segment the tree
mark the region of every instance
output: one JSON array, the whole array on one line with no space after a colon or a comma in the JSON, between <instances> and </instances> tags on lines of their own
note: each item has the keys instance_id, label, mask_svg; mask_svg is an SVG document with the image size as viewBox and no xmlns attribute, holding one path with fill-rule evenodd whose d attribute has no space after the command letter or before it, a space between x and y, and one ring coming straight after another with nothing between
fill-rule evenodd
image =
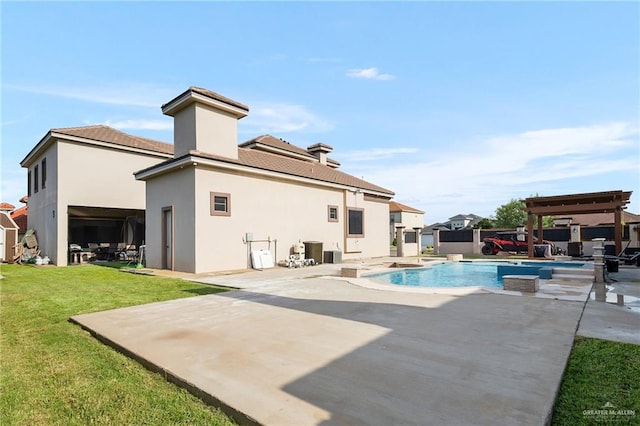
<instances>
[{"instance_id":1,"label":"tree","mask_svg":"<svg viewBox=\"0 0 640 426\"><path fill-rule=\"evenodd\" d=\"M525 208L525 204L523 201L516 199L511 199L509 202L501 206L496 209L494 224L495 228L508 228L512 229L517 227L526 225L527 219L527 214Z\"/></svg>"},{"instance_id":2,"label":"tree","mask_svg":"<svg viewBox=\"0 0 640 426\"><path fill-rule=\"evenodd\" d=\"M523 200L511 199L509 202L497 208L494 221L493 222L494 227L499 228L510 228L512 229L521 226L526 226L527 220L526 206ZM543 227L552 227L555 218L552 216L543 216ZM534 217L534 227L537 223L537 219ZM537 193L535 197L539 196Z\"/></svg>"},{"instance_id":3,"label":"tree","mask_svg":"<svg viewBox=\"0 0 640 426\"><path fill-rule=\"evenodd\" d=\"M484 218L482 219L474 225L474 229L482 228L483 229L491 229L495 227L493 218L489 217L490 218Z\"/></svg>"}]
</instances>

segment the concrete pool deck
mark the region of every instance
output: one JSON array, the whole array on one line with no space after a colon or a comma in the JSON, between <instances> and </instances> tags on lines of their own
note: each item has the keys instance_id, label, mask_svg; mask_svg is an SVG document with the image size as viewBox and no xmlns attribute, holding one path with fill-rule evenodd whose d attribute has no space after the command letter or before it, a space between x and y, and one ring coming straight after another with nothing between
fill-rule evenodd
<instances>
[{"instance_id":1,"label":"concrete pool deck","mask_svg":"<svg viewBox=\"0 0 640 426\"><path fill-rule=\"evenodd\" d=\"M588 293L580 300L561 300L473 291L465 294L391 292L357 285L337 277L338 265L321 265L297 270L277 269L238 274L191 278L200 281L244 289L234 291L76 316L71 319L103 340L226 411L241 423L275 425L388 424L544 424L548 421ZM379 263L368 264L375 269Z\"/></svg>"}]
</instances>

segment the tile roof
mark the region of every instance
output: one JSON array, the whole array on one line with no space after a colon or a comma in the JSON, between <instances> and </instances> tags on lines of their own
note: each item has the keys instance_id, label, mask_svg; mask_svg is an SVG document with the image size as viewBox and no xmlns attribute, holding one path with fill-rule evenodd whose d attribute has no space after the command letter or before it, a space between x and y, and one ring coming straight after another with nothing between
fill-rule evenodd
<instances>
[{"instance_id":1,"label":"tile roof","mask_svg":"<svg viewBox=\"0 0 640 426\"><path fill-rule=\"evenodd\" d=\"M558 217L558 219L565 218L571 218L571 223L583 226L587 226L610 225L615 223L614 213L592 213L588 214L575 214ZM640 216L623 210L621 216L622 223L636 223L640 222Z\"/></svg>"},{"instance_id":2,"label":"tile roof","mask_svg":"<svg viewBox=\"0 0 640 426\"><path fill-rule=\"evenodd\" d=\"M167 154L173 154L173 144L158 141L128 134L104 125L96 125L90 126L52 129L51 132L93 140L112 143L118 145L130 147L152 151Z\"/></svg>"},{"instance_id":3,"label":"tile roof","mask_svg":"<svg viewBox=\"0 0 640 426\"><path fill-rule=\"evenodd\" d=\"M24 232L27 230L27 226L28 206L23 206L11 212L11 217L18 226L20 232Z\"/></svg>"},{"instance_id":4,"label":"tile roof","mask_svg":"<svg viewBox=\"0 0 640 426\"><path fill-rule=\"evenodd\" d=\"M0 210L14 210L15 208L15 206L7 202L1 202L0 205Z\"/></svg>"},{"instance_id":5,"label":"tile roof","mask_svg":"<svg viewBox=\"0 0 640 426\"><path fill-rule=\"evenodd\" d=\"M190 86L186 91L175 97L167 103L163 104L161 108L163 109L170 104L189 93L196 93L209 98L228 104L246 111L250 111L249 110L248 106L229 98L207 89L195 86Z\"/></svg>"},{"instance_id":6,"label":"tile roof","mask_svg":"<svg viewBox=\"0 0 640 426\"><path fill-rule=\"evenodd\" d=\"M399 203L395 201L391 201L389 205L389 208L390 212L405 212L420 213L424 213L424 211L419 210L403 204Z\"/></svg>"},{"instance_id":7,"label":"tile roof","mask_svg":"<svg viewBox=\"0 0 640 426\"><path fill-rule=\"evenodd\" d=\"M258 168L326 182L366 189L391 195L395 194L389 190L335 169L335 168L315 162L310 163L275 154L248 149L239 148L238 151L240 161L245 165Z\"/></svg>"},{"instance_id":8,"label":"tile roof","mask_svg":"<svg viewBox=\"0 0 640 426\"><path fill-rule=\"evenodd\" d=\"M317 160L317 157L310 153L306 150L283 140L268 134L265 134L244 142L238 146L242 148L259 149L259 145L263 145L280 150L286 151L301 156L308 158L311 160ZM333 159L327 158L327 161L339 166L339 163Z\"/></svg>"},{"instance_id":9,"label":"tile roof","mask_svg":"<svg viewBox=\"0 0 640 426\"><path fill-rule=\"evenodd\" d=\"M383 193L390 196L395 195L392 191L340 171L332 167L315 162L310 162L259 150L238 147L238 160L197 151L192 151L185 156L169 160L137 172L137 174L176 162L189 155L238 165L310 179Z\"/></svg>"},{"instance_id":10,"label":"tile roof","mask_svg":"<svg viewBox=\"0 0 640 426\"><path fill-rule=\"evenodd\" d=\"M238 147L238 160L231 159L195 151L190 154L221 161L240 164L245 166L338 184L379 192L386 194L393 195L392 191L373 184L337 170L334 167L323 165L315 161L306 161L256 149L245 148L241 146L250 146L252 142L257 142L280 148L293 153L300 154L310 159L316 159L305 150L294 145L282 141L270 135L264 135L242 144ZM168 154L172 154L174 146L170 144L127 134L107 126L101 125L81 127L52 129L50 133L55 133L110 143ZM159 164L167 164L176 160L171 159ZM157 166L153 166L144 170L151 170Z\"/></svg>"}]
</instances>

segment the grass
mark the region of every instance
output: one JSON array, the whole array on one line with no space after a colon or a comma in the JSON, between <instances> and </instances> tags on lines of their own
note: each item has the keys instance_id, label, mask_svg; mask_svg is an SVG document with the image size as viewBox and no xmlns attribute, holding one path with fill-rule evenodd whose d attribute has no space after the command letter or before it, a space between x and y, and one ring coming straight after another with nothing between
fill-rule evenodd
<instances>
[{"instance_id":1,"label":"grass","mask_svg":"<svg viewBox=\"0 0 640 426\"><path fill-rule=\"evenodd\" d=\"M567 368L554 409L551 425L591 425L595 424L612 425L640 425L640 346L577 336L575 340ZM625 410L633 411L635 415L618 413ZM594 413L590 410L602 412Z\"/></svg>"},{"instance_id":2,"label":"grass","mask_svg":"<svg viewBox=\"0 0 640 426\"><path fill-rule=\"evenodd\" d=\"M119 272L116 265L110 268L91 265L68 267L41 267L6 265L0 270L5 279L0 280L0 409L2 425L43 425L128 424L166 425L177 424L210 425L228 425L233 424L225 415L126 357L104 345L67 320L73 315L223 291L217 288L180 280ZM552 425L640 424L640 346L578 337L575 342L554 410ZM585 414L585 410L602 410L606 403L614 404L616 410L635 410L635 416L601 416L597 418Z\"/></svg>"},{"instance_id":3,"label":"grass","mask_svg":"<svg viewBox=\"0 0 640 426\"><path fill-rule=\"evenodd\" d=\"M128 306L219 292L224 290L181 280L123 273L116 269L91 265L68 267L42 267L3 265L1 271L4 279L0 280L0 354L2 362L0 368L0 409L3 425L44 425L129 424L168 425L172 424L223 425L233 424L223 413L210 407L184 390L164 380L162 376L147 370L136 362L104 345L67 319L73 315Z\"/></svg>"}]
</instances>

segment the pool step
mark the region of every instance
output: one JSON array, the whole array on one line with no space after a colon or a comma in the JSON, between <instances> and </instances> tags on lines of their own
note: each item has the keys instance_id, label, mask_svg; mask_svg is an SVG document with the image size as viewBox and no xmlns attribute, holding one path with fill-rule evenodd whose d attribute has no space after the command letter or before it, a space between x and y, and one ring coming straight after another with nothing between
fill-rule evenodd
<instances>
[{"instance_id":1,"label":"pool step","mask_svg":"<svg viewBox=\"0 0 640 426\"><path fill-rule=\"evenodd\" d=\"M552 279L569 280L582 280L594 280L594 273L593 269L587 268L577 268L557 267L552 269Z\"/></svg>"}]
</instances>

